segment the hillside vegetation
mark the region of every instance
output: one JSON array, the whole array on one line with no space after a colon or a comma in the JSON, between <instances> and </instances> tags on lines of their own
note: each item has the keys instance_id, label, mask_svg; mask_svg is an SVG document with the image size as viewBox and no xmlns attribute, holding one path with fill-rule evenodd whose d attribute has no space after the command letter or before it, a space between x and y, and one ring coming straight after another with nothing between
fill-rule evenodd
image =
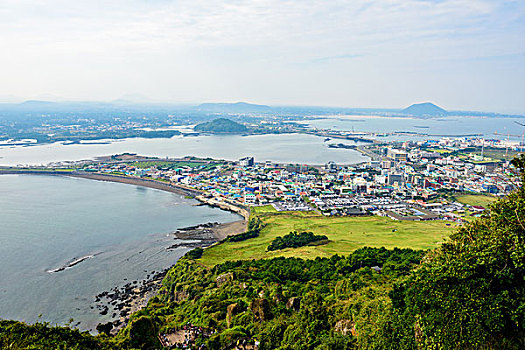
<instances>
[{"instance_id":1,"label":"hillside vegetation","mask_svg":"<svg viewBox=\"0 0 525 350\"><path fill-rule=\"evenodd\" d=\"M95 337L86 332L82 332L66 327L53 327L46 323L37 323L33 325L28 325L21 322L15 321L0 320L0 349L22 350L23 349L62 349L83 350L102 349L115 349L120 348L117 344L108 338L104 337Z\"/></svg>"},{"instance_id":2,"label":"hillside vegetation","mask_svg":"<svg viewBox=\"0 0 525 350\"><path fill-rule=\"evenodd\" d=\"M312 349L322 345L325 349L342 348L354 348L358 340L352 333L366 332L368 325L368 312L360 312L364 306L374 313L373 319L381 317L381 309L371 310L377 306L385 307L388 303L388 292L397 278L407 274L423 255L422 251L363 248L346 257L338 256L312 260L281 258L245 261L231 261L208 269L190 259L182 259L166 277L160 294L152 300L147 308L133 316L133 320L144 318L157 321L159 331L168 333L171 328L177 329L188 323L219 331L208 339L197 339L196 344L204 343L211 349L220 349L241 338L251 343L259 341L262 349ZM374 266L383 266L381 275L370 268ZM131 337L136 331L132 322L128 330ZM341 330L335 331L338 323Z\"/></svg>"}]
</instances>

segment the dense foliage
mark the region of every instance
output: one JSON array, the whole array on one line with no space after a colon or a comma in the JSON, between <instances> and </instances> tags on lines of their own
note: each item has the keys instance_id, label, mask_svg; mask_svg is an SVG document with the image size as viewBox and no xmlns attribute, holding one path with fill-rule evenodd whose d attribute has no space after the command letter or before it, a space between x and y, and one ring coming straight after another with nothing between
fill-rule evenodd
<instances>
[{"instance_id":1,"label":"dense foliage","mask_svg":"<svg viewBox=\"0 0 525 350\"><path fill-rule=\"evenodd\" d=\"M28 325L22 322L12 321L0 320L0 349L10 349L14 350L23 349L66 349L79 350L84 349L88 350L95 349L118 349L119 346L105 337L94 337L87 332L83 332L65 327L52 327L45 323L37 323L33 325Z\"/></svg>"},{"instance_id":2,"label":"dense foliage","mask_svg":"<svg viewBox=\"0 0 525 350\"><path fill-rule=\"evenodd\" d=\"M202 248L198 247L197 247L185 254L185 256L191 259L198 259L202 257L204 251Z\"/></svg>"},{"instance_id":3,"label":"dense foliage","mask_svg":"<svg viewBox=\"0 0 525 350\"><path fill-rule=\"evenodd\" d=\"M255 231L248 231L234 235L230 236L226 238L226 241L233 242L237 242L244 241L248 239L258 237L259 235L259 231L257 230L258 231L253 230Z\"/></svg>"},{"instance_id":4,"label":"dense foliage","mask_svg":"<svg viewBox=\"0 0 525 350\"><path fill-rule=\"evenodd\" d=\"M270 244L266 250L271 251L278 250L288 248L295 248L311 244L317 242L326 241L328 240L327 236L323 235L316 235L311 232L303 232L299 233L295 232L291 232L283 237L279 236L274 239Z\"/></svg>"},{"instance_id":5,"label":"dense foliage","mask_svg":"<svg viewBox=\"0 0 525 350\"><path fill-rule=\"evenodd\" d=\"M351 334L368 333L370 319L378 318L389 303L388 292L395 281L408 274L424 253L407 249L363 248L346 257L336 255L329 259L304 260L296 258L278 258L267 260L231 261L209 269L189 259L181 259L165 278L161 293L151 300L147 308L135 314L133 318L146 318L155 324L153 328L165 332L172 328L178 328L188 323L218 331L209 338L200 338L196 344L205 344L211 349L220 349L239 339L260 340L260 349L340 349L355 348L359 343L359 338ZM382 272L378 273L370 268L374 266L382 266ZM132 334L136 331L128 326L127 333ZM145 332L140 336L153 338Z\"/></svg>"}]
</instances>

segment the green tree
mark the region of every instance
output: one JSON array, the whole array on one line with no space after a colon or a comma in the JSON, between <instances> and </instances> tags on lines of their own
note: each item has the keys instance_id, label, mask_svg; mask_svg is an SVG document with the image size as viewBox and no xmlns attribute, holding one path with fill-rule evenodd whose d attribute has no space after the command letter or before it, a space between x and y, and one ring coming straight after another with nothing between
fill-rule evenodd
<instances>
[{"instance_id":1,"label":"green tree","mask_svg":"<svg viewBox=\"0 0 525 350\"><path fill-rule=\"evenodd\" d=\"M391 294L395 308L404 310L404 316L411 318L413 326L412 333L406 336L413 337L419 348L472 349L525 349L525 189L523 185L525 165L525 156L513 160L522 184L512 193L492 205L489 212L480 219L465 225L452 235L448 241L427 256L419 269L414 272L403 285L398 286Z\"/></svg>"}]
</instances>

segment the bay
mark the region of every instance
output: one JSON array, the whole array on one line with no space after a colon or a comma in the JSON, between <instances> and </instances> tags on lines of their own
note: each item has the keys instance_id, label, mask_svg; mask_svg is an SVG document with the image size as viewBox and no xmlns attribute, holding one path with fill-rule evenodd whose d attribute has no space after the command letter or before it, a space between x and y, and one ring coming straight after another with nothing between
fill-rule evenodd
<instances>
[{"instance_id":1,"label":"bay","mask_svg":"<svg viewBox=\"0 0 525 350\"><path fill-rule=\"evenodd\" d=\"M185 248L170 250L165 248L177 242L170 233L179 228L210 222L231 222L241 219L237 215L207 206L193 206L197 202L172 193L131 185L57 176L13 175L1 175L0 180L0 318L34 322L38 320L65 325L72 317L81 329L91 330L100 322L108 321L110 315L102 316L95 309L91 309L95 295L135 280L145 279L149 273L167 268L189 249ZM92 257L70 268L54 273L50 272L86 255Z\"/></svg>"},{"instance_id":2,"label":"bay","mask_svg":"<svg viewBox=\"0 0 525 350\"><path fill-rule=\"evenodd\" d=\"M61 143L46 144L33 146L18 146L0 147L0 165L44 165L52 162L75 161L113 154L128 152L151 156L164 157L175 157L192 156L231 160L236 160L246 156L254 156L256 161L264 161L268 160L280 163L289 163L324 164L331 160L341 164L356 164L370 159L354 150L329 148L324 138L311 135L299 134L270 135L253 135L249 136L233 135L217 135L177 136L167 139L146 139L138 138L119 140L113 140L107 144L75 144L65 145Z\"/></svg>"}]
</instances>

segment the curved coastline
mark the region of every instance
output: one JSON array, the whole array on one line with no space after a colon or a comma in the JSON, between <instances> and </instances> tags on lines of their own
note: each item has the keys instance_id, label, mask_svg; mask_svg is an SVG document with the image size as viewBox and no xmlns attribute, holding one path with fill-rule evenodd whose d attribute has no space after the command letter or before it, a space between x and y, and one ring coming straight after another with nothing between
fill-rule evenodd
<instances>
[{"instance_id":1,"label":"curved coastline","mask_svg":"<svg viewBox=\"0 0 525 350\"><path fill-rule=\"evenodd\" d=\"M180 228L170 234L184 242L165 248L169 250L182 247L194 248L198 246L205 247L223 239L227 236L245 231L247 224L243 212L250 213L244 208L231 205L225 206L220 203L214 203L212 199L204 197L202 192L197 190L180 185L167 183L155 180L107 174L50 170L11 168L0 168L0 175L32 175L65 176L83 178L100 181L116 182L156 189L181 195L190 195L206 205L230 211L243 217L235 221L224 223L209 223ZM166 272L168 271L169 267L161 271L153 271L145 279L137 279L133 289L129 283L121 288L117 286L104 294L113 293L115 298L105 300L99 295L95 297L95 302L91 303L91 309L98 309L100 316L111 315L111 319L116 329L125 325L131 312L138 310L145 305L151 296L155 295ZM63 265L45 270L49 275L66 270L95 257L98 253L73 258ZM193 242L196 238L200 242ZM203 235L206 230L208 235ZM114 306L118 308L113 310Z\"/></svg>"},{"instance_id":2,"label":"curved coastline","mask_svg":"<svg viewBox=\"0 0 525 350\"><path fill-rule=\"evenodd\" d=\"M200 202L206 205L235 213L243 217L246 222L249 218L249 208L241 204L228 202L222 202L203 196L204 193L198 190L177 184L163 182L152 179L147 179L120 175L112 174L91 173L72 171L41 170L31 169L7 168L0 168L0 175L14 175L18 174L31 175L53 175L75 177L93 180L102 181L122 183L151 188L187 196L191 196Z\"/></svg>"}]
</instances>

